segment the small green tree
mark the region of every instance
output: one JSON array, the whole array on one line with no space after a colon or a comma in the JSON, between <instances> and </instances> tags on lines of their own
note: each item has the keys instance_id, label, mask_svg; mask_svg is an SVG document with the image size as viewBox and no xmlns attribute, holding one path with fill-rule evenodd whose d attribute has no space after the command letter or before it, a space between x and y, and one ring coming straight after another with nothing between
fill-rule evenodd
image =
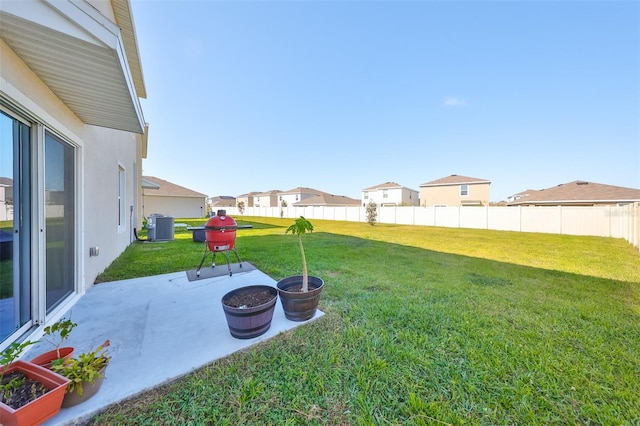
<instances>
[{"instance_id":1,"label":"small green tree","mask_svg":"<svg viewBox=\"0 0 640 426\"><path fill-rule=\"evenodd\" d=\"M366 211L367 221L371 226L375 225L375 224L377 220L377 204L373 201L369 201L369 202L366 207Z\"/></svg>"},{"instance_id":2,"label":"small green tree","mask_svg":"<svg viewBox=\"0 0 640 426\"><path fill-rule=\"evenodd\" d=\"M244 201L240 201L237 203L237 207L241 215L245 214L244 213L245 208L245 204Z\"/></svg>"},{"instance_id":3,"label":"small green tree","mask_svg":"<svg viewBox=\"0 0 640 426\"><path fill-rule=\"evenodd\" d=\"M52 325L48 326L44 328L44 335L43 339L52 345L53 345L57 353L57 357L60 358L60 347L69 336L70 332L78 325L69 319L62 318L57 322ZM58 336L56 339L56 335Z\"/></svg>"},{"instance_id":4,"label":"small green tree","mask_svg":"<svg viewBox=\"0 0 640 426\"><path fill-rule=\"evenodd\" d=\"M301 252L303 271L302 275L303 277L302 287L301 292L308 292L308 273L306 259L303 245L302 240L302 236L308 232L313 232L314 228L312 224L306 219L301 215L291 226L289 226L285 232L285 234L290 232L294 235L298 235L299 247Z\"/></svg>"}]
</instances>

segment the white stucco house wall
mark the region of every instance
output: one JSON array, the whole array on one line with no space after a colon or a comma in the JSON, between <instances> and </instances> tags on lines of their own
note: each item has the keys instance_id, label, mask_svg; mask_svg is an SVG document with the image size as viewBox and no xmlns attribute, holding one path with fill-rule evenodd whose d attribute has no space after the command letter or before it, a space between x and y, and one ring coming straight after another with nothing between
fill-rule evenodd
<instances>
[{"instance_id":1,"label":"white stucco house wall","mask_svg":"<svg viewBox=\"0 0 640 426\"><path fill-rule=\"evenodd\" d=\"M254 207L278 207L279 203L278 196L281 191L277 190L270 190L272 191L260 192L256 192L252 197L253 202L252 203Z\"/></svg>"},{"instance_id":2,"label":"white stucco house wall","mask_svg":"<svg viewBox=\"0 0 640 426\"><path fill-rule=\"evenodd\" d=\"M366 206L369 202L373 201L379 206L419 206L419 191L405 187L394 182L387 182L381 184L369 187L362 190L361 198L362 206Z\"/></svg>"},{"instance_id":3,"label":"white stucco house wall","mask_svg":"<svg viewBox=\"0 0 640 426\"><path fill-rule=\"evenodd\" d=\"M14 160L0 162L0 177L11 183L14 215L0 226L12 234L12 265L2 278L14 283L0 299L0 350L19 338L38 333L70 307L94 282L96 277L133 241L133 228L141 225L141 164L147 153L147 127L139 99L147 97L129 0L23 0L0 2L0 158Z\"/></svg>"},{"instance_id":4,"label":"white stucco house wall","mask_svg":"<svg viewBox=\"0 0 640 426\"><path fill-rule=\"evenodd\" d=\"M297 187L290 190L280 192L278 195L278 206L282 206L283 201L286 203L285 206L292 206L297 203L306 199L318 196L324 193L323 192L315 189L303 187Z\"/></svg>"}]
</instances>

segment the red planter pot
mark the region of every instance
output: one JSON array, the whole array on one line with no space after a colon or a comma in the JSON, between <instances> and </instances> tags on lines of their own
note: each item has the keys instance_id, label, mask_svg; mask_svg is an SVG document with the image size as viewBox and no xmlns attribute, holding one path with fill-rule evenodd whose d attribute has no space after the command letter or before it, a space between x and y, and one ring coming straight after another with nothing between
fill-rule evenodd
<instances>
[{"instance_id":1,"label":"red planter pot","mask_svg":"<svg viewBox=\"0 0 640 426\"><path fill-rule=\"evenodd\" d=\"M71 380L43 367L29 362L18 360L5 367L5 374L17 371L24 373L29 379L38 381L48 388L48 392L35 400L17 409L14 409L5 404L0 403L0 424L7 426L37 425L56 415L60 410L66 389Z\"/></svg>"},{"instance_id":2,"label":"red planter pot","mask_svg":"<svg viewBox=\"0 0 640 426\"><path fill-rule=\"evenodd\" d=\"M70 359L73 355L74 351L74 347L63 347L58 350L54 350L46 352L33 358L30 362L44 367L49 369L53 361L61 358L66 359Z\"/></svg>"}]
</instances>

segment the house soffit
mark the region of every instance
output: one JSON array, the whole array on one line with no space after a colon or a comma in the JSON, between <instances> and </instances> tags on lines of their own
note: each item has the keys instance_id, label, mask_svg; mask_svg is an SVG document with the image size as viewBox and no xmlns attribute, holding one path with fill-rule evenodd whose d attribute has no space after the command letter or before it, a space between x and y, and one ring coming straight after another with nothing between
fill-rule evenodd
<instances>
[{"instance_id":1,"label":"house soffit","mask_svg":"<svg viewBox=\"0 0 640 426\"><path fill-rule=\"evenodd\" d=\"M132 75L128 63L120 29L86 2L65 0L30 0L26 1L0 1L0 36L59 98L86 124L143 134L145 124Z\"/></svg>"}]
</instances>

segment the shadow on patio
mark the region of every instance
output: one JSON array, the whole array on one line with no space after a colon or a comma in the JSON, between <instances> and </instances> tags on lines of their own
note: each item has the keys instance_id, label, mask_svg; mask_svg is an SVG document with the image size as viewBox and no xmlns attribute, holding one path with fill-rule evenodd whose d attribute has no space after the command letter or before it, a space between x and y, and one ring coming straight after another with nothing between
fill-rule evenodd
<instances>
[{"instance_id":1,"label":"shadow on patio","mask_svg":"<svg viewBox=\"0 0 640 426\"><path fill-rule=\"evenodd\" d=\"M260 284L275 286L277 282L245 262L244 272L234 272L233 276L226 275L226 268L220 268L225 275L190 282L186 272L181 272L100 284L91 288L66 314L78 325L71 334L67 343L76 348L76 353L92 350L107 339L112 343L109 350L112 357L102 388L94 397L74 407L62 410L44 425L83 424L111 405L158 386L172 381L212 362L303 324L287 320L278 299L270 330L256 338L243 340L230 337L220 298L227 292L242 286ZM40 343L27 353L25 360L51 348L45 343ZM324 314L318 311L312 321Z\"/></svg>"}]
</instances>

